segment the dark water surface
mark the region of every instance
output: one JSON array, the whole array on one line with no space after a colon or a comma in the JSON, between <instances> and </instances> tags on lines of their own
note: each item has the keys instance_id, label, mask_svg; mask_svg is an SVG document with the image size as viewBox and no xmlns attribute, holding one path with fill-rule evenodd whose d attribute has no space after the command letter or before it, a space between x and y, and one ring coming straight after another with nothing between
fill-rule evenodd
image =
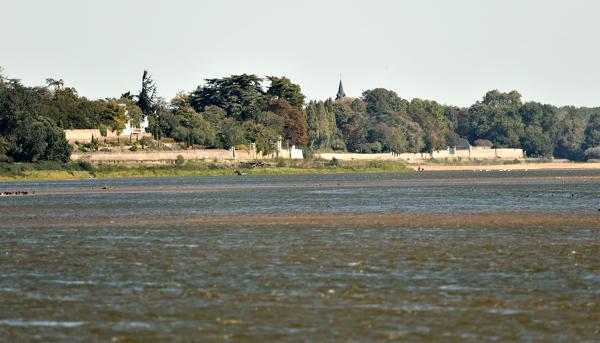
<instances>
[{"instance_id":1,"label":"dark water surface","mask_svg":"<svg viewBox=\"0 0 600 343\"><path fill-rule=\"evenodd\" d=\"M600 171L531 171L526 172L303 175L18 182L0 182L0 190L35 190L34 196L0 198L0 342L100 341L135 342L162 341L322 342L409 341L449 341L600 342ZM344 217L399 215L412 218L432 217L429 225L358 223ZM495 213L523 218L510 224L470 221L460 224L460 219ZM272 216L290 219L273 224L247 219ZM201 224L191 219L226 218L218 223ZM544 225L529 224L528 217L547 217ZM434 219L441 215L456 218L451 224ZM311 214L330 215L334 220L311 219ZM570 223L565 218L587 219ZM299 225L295 218L309 218Z\"/></svg>"}]
</instances>

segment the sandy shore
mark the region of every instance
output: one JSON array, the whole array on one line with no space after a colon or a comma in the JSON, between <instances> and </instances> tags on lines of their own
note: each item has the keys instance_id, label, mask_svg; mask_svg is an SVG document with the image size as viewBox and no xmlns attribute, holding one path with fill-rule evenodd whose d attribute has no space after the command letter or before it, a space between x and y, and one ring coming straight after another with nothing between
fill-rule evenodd
<instances>
[{"instance_id":1,"label":"sandy shore","mask_svg":"<svg viewBox=\"0 0 600 343\"><path fill-rule=\"evenodd\" d=\"M499 171L522 170L579 170L600 169L600 163L580 163L558 162L550 162L546 163L531 163L509 164L487 165L411 165L409 166L415 170L422 168L426 171Z\"/></svg>"},{"instance_id":2,"label":"sandy shore","mask_svg":"<svg viewBox=\"0 0 600 343\"><path fill-rule=\"evenodd\" d=\"M42 227L47 228L53 226L84 226L88 225L109 226L175 225L211 226L218 225L356 225L393 225L405 227L412 226L418 226L461 227L465 225L486 226L497 226L572 227L577 226L593 228L600 228L600 212L593 211L588 213L540 212L531 213L525 212L453 213L350 213L342 212L320 213L298 213L286 215L272 213L256 214L180 216L146 216L142 218L79 217L75 218L24 218L14 221L8 220L0 223L0 227Z\"/></svg>"}]
</instances>

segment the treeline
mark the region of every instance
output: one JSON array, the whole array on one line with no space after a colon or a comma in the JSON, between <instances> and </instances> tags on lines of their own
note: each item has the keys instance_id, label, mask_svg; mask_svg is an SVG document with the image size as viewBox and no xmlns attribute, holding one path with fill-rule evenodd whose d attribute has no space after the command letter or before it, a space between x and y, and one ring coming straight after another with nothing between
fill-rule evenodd
<instances>
[{"instance_id":1,"label":"treeline","mask_svg":"<svg viewBox=\"0 0 600 343\"><path fill-rule=\"evenodd\" d=\"M431 100L414 99L410 101L400 98L395 92L381 88L365 91L359 99L344 98L339 101L310 101L306 107L310 148L324 150L346 150L356 152L428 152L454 145L461 138L484 145L502 148L523 148L530 157L554 157L580 160L600 158L600 108L559 107L535 102L523 103L520 94L515 91L504 93L496 90L488 92L482 100L467 108L443 105Z\"/></svg>"},{"instance_id":2,"label":"treeline","mask_svg":"<svg viewBox=\"0 0 600 343\"><path fill-rule=\"evenodd\" d=\"M42 87L26 87L16 80L0 75L0 154L15 161L68 160L71 150L64 138L63 129L86 129L93 128L122 130L129 119L137 126L146 115L155 139L168 137L185 144L213 148L228 148L236 145L254 143L259 151L269 154L278 138L309 151L394 152L427 152L452 146L461 138L487 146L523 148L532 157L555 157L582 160L600 158L600 108L559 107L533 102L523 102L518 92L490 91L479 101L467 108L443 105L431 100L414 99L409 101L398 96L395 92L380 88L365 91L360 98L306 102L300 86L283 77L261 78L255 75L235 75L218 79L210 79L190 93L180 93L168 102L157 96L157 87L148 73L144 71L140 91L136 94L127 91L117 98L90 100L77 94L76 90L65 86L62 80L47 79L47 85Z\"/></svg>"}]
</instances>

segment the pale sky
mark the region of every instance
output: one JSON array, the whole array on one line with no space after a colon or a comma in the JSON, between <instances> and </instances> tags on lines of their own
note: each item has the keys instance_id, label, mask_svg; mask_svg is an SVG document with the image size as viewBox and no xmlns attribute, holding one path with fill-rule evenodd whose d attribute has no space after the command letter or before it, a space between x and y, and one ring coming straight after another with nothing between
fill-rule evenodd
<instances>
[{"instance_id":1,"label":"pale sky","mask_svg":"<svg viewBox=\"0 0 600 343\"><path fill-rule=\"evenodd\" d=\"M47 77L64 79L67 86L75 87L80 94L92 98L117 97L125 91L139 92L142 69L148 69L157 83L159 94L168 99L181 90L191 91L205 79L244 73L285 76L300 84L308 99L324 99L335 96L340 72L348 96L359 96L364 90L379 87L391 89L407 100L417 97L465 107L478 100L490 89L517 90L527 99L558 105L600 106L600 1L590 0L400 0L342 1L314 0L216 0L212 1L174 0L0 0L0 64L8 76L21 79L26 85L42 85Z\"/></svg>"}]
</instances>

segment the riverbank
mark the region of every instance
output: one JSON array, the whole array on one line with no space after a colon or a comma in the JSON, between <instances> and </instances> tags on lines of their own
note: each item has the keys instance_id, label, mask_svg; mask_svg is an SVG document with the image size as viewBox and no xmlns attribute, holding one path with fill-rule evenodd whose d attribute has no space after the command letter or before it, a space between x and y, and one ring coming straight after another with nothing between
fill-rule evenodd
<instances>
[{"instance_id":1,"label":"riverbank","mask_svg":"<svg viewBox=\"0 0 600 343\"><path fill-rule=\"evenodd\" d=\"M600 162L526 162L503 164L468 163L454 164L435 163L409 164L393 161L344 161L336 160L332 161L314 160L281 160L268 162L262 165L254 166L250 163L224 163L200 161L191 161L178 164L150 164L146 163L132 164L92 164L88 162L80 161L67 163L43 162L35 163L0 163L0 181L25 180L95 179L144 177L209 176L262 175L307 174L356 173L411 172L420 170L429 171L472 171L476 172L495 171L540 170L583 170L600 169Z\"/></svg>"},{"instance_id":2,"label":"riverbank","mask_svg":"<svg viewBox=\"0 0 600 343\"><path fill-rule=\"evenodd\" d=\"M523 170L581 170L600 169L600 162L519 162L521 163L501 164L429 164L415 164L409 165L413 170L436 171L500 171Z\"/></svg>"},{"instance_id":3,"label":"riverbank","mask_svg":"<svg viewBox=\"0 0 600 343\"><path fill-rule=\"evenodd\" d=\"M174 164L95 164L81 161L62 164L49 162L37 163L0 163L0 180L50 180L69 179L149 177L186 176L220 176L253 175L308 174L355 173L398 172L412 172L413 170L404 163L391 161L328 161L314 160L310 161L298 160L273 161L257 166L247 163L233 163L229 164L197 161Z\"/></svg>"}]
</instances>

